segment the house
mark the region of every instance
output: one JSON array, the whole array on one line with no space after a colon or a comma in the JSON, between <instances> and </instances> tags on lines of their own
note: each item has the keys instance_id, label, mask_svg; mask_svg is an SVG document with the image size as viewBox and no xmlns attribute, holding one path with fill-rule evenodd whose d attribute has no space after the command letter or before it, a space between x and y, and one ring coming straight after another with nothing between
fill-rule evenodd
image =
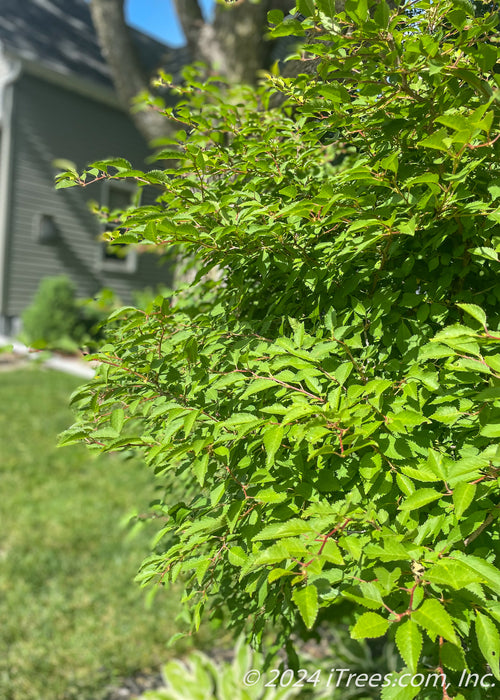
<instances>
[{"instance_id":1,"label":"house","mask_svg":"<svg viewBox=\"0 0 500 700\"><path fill-rule=\"evenodd\" d=\"M156 255L130 251L123 257L116 256L100 239L101 225L89 208L89 199L114 208L127 205L132 195L132 184L103 182L84 189L74 188L58 190L54 189L55 160L62 158L73 162L81 169L94 160L118 156L126 157L136 168L143 169L149 149L117 99L106 63L100 51L86 0L0 0L0 333L16 332L23 309L30 303L42 277L66 274L75 282L79 297L91 297L104 286L113 289L126 304L133 290L169 283L169 271ZM134 39L145 66L151 70L162 64L173 73L169 60L178 58L176 52L158 42L134 30Z\"/></svg>"}]
</instances>

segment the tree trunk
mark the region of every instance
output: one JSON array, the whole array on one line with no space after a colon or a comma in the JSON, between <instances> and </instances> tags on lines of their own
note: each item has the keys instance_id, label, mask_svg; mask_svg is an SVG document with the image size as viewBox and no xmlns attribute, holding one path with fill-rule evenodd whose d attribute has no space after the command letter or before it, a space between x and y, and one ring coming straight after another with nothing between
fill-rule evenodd
<instances>
[{"instance_id":1,"label":"tree trunk","mask_svg":"<svg viewBox=\"0 0 500 700\"><path fill-rule=\"evenodd\" d=\"M218 73L223 75L233 82L254 83L258 70L269 66L273 43L265 40L267 24L267 13L273 9L281 9L286 15L293 4L293 0L262 0L257 5L249 0L239 0L232 5L216 4L215 15L213 25L204 21L198 0L174 0L174 4L191 53L194 59L205 63Z\"/></svg>"},{"instance_id":2,"label":"tree trunk","mask_svg":"<svg viewBox=\"0 0 500 700\"><path fill-rule=\"evenodd\" d=\"M121 102L127 109L131 108L134 99L139 93L150 90L148 77L143 70L124 18L124 0L91 0L90 5L91 13L103 54L108 64L118 96ZM138 129L148 141L163 137L172 132L172 126L166 118L151 108L137 112L132 112L131 116Z\"/></svg>"}]
</instances>

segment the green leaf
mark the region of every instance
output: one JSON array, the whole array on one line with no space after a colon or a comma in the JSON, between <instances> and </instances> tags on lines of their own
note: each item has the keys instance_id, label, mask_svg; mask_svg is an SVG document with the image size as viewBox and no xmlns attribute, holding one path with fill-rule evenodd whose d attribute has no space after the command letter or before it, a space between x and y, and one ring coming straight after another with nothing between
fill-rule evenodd
<instances>
[{"instance_id":1,"label":"green leaf","mask_svg":"<svg viewBox=\"0 0 500 700\"><path fill-rule=\"evenodd\" d=\"M398 625L395 638L398 649L404 661L412 673L416 675L418 663L422 649L423 641L422 635L417 624L411 619L408 620L402 624Z\"/></svg>"},{"instance_id":2,"label":"green leaf","mask_svg":"<svg viewBox=\"0 0 500 700\"><path fill-rule=\"evenodd\" d=\"M254 497L256 501L263 503L279 503L288 500L288 495L284 492L280 492L276 491L274 487L268 487L270 488L263 489L257 492Z\"/></svg>"},{"instance_id":3,"label":"green leaf","mask_svg":"<svg viewBox=\"0 0 500 700\"><path fill-rule=\"evenodd\" d=\"M435 121L448 127L456 131L466 130L470 128L470 123L468 119L464 116L458 113L456 114L449 114L436 117Z\"/></svg>"},{"instance_id":4,"label":"green leaf","mask_svg":"<svg viewBox=\"0 0 500 700\"><path fill-rule=\"evenodd\" d=\"M110 423L113 429L118 433L120 432L123 426L125 416L123 408L116 408L111 414Z\"/></svg>"},{"instance_id":5,"label":"green leaf","mask_svg":"<svg viewBox=\"0 0 500 700\"><path fill-rule=\"evenodd\" d=\"M271 583L285 576L296 576L296 572L277 567L270 570L268 575L268 579L269 583Z\"/></svg>"},{"instance_id":6,"label":"green leaf","mask_svg":"<svg viewBox=\"0 0 500 700\"><path fill-rule=\"evenodd\" d=\"M278 38L286 36L305 36L305 31L299 21L295 19L289 19L285 18L285 20L279 24L272 30L271 35L272 38Z\"/></svg>"},{"instance_id":7,"label":"green leaf","mask_svg":"<svg viewBox=\"0 0 500 700\"><path fill-rule=\"evenodd\" d=\"M425 572L425 579L437 583L453 588L456 590L462 589L473 583L480 583L484 582L484 578L478 573L474 571L462 561L450 557L441 559L428 570Z\"/></svg>"},{"instance_id":8,"label":"green leaf","mask_svg":"<svg viewBox=\"0 0 500 700\"><path fill-rule=\"evenodd\" d=\"M83 439L87 438L89 433L86 429L75 427L76 428L71 428L65 431L60 434L57 445L60 447L67 446L74 444L80 443Z\"/></svg>"},{"instance_id":9,"label":"green leaf","mask_svg":"<svg viewBox=\"0 0 500 700\"><path fill-rule=\"evenodd\" d=\"M308 630L312 628L316 619L319 609L317 588L313 585L309 585L304 588L296 589L293 594L292 597L299 610L301 616Z\"/></svg>"},{"instance_id":10,"label":"green leaf","mask_svg":"<svg viewBox=\"0 0 500 700\"><path fill-rule=\"evenodd\" d=\"M475 319L482 325L486 328L487 318L485 312L478 306L474 304L460 303L456 305Z\"/></svg>"},{"instance_id":11,"label":"green leaf","mask_svg":"<svg viewBox=\"0 0 500 700\"><path fill-rule=\"evenodd\" d=\"M314 15L315 11L315 5L314 0L297 0L297 10L306 17Z\"/></svg>"},{"instance_id":12,"label":"green leaf","mask_svg":"<svg viewBox=\"0 0 500 700\"><path fill-rule=\"evenodd\" d=\"M496 438L500 437L500 424L488 424L483 427L480 431L480 435L485 437Z\"/></svg>"},{"instance_id":13,"label":"green leaf","mask_svg":"<svg viewBox=\"0 0 500 700\"><path fill-rule=\"evenodd\" d=\"M336 17L337 13L336 3L335 0L316 0L316 3L321 13L325 15L328 19L333 19Z\"/></svg>"},{"instance_id":14,"label":"green leaf","mask_svg":"<svg viewBox=\"0 0 500 700\"><path fill-rule=\"evenodd\" d=\"M380 696L381 700L411 700L419 694L421 690L421 688L417 686L412 686L410 682L411 680L405 670L399 673L392 673L385 677ZM385 679L390 679L390 683L387 683Z\"/></svg>"},{"instance_id":15,"label":"green leaf","mask_svg":"<svg viewBox=\"0 0 500 700\"><path fill-rule=\"evenodd\" d=\"M389 7L386 0L380 0L377 4L376 9L374 15L374 20L378 26L384 29L388 26L390 16L390 12Z\"/></svg>"},{"instance_id":16,"label":"green leaf","mask_svg":"<svg viewBox=\"0 0 500 700\"><path fill-rule=\"evenodd\" d=\"M248 387L242 396L242 399L246 398L252 395L265 390L272 387L276 389L279 385L273 379L261 378L249 383Z\"/></svg>"},{"instance_id":17,"label":"green leaf","mask_svg":"<svg viewBox=\"0 0 500 700\"><path fill-rule=\"evenodd\" d=\"M228 559L230 563L234 566L242 567L247 563L248 556L243 549L239 546L231 547L228 553Z\"/></svg>"},{"instance_id":18,"label":"green leaf","mask_svg":"<svg viewBox=\"0 0 500 700\"><path fill-rule=\"evenodd\" d=\"M459 519L472 502L474 498L477 488L476 484L464 482L459 482L453 490L453 500L456 518Z\"/></svg>"},{"instance_id":19,"label":"green leaf","mask_svg":"<svg viewBox=\"0 0 500 700\"><path fill-rule=\"evenodd\" d=\"M376 638L384 635L389 627L389 621L376 613L372 612L367 612L360 616L351 631L351 636L353 639Z\"/></svg>"},{"instance_id":20,"label":"green leaf","mask_svg":"<svg viewBox=\"0 0 500 700\"><path fill-rule=\"evenodd\" d=\"M497 628L494 622L488 617L478 611L476 612L475 629L477 638L480 649L489 666L496 679L500 681L500 636Z\"/></svg>"},{"instance_id":21,"label":"green leaf","mask_svg":"<svg viewBox=\"0 0 500 700\"><path fill-rule=\"evenodd\" d=\"M500 595L500 570L489 562L477 556L469 555L459 551L455 551L453 554L454 558L459 559L472 568L472 570L481 575L488 586L498 595Z\"/></svg>"},{"instance_id":22,"label":"green leaf","mask_svg":"<svg viewBox=\"0 0 500 700\"><path fill-rule=\"evenodd\" d=\"M496 199L500 198L500 179L495 179L489 184L487 189L490 194L492 201L496 201Z\"/></svg>"},{"instance_id":23,"label":"green leaf","mask_svg":"<svg viewBox=\"0 0 500 700\"><path fill-rule=\"evenodd\" d=\"M273 464L275 455L279 448L280 448L283 437L283 428L281 424L273 426L264 433L263 440L267 455L266 465L269 466Z\"/></svg>"},{"instance_id":24,"label":"green leaf","mask_svg":"<svg viewBox=\"0 0 500 700\"><path fill-rule=\"evenodd\" d=\"M445 667L454 671L462 671L467 668L467 665L463 649L445 641L440 650L440 654L442 663Z\"/></svg>"},{"instance_id":25,"label":"green leaf","mask_svg":"<svg viewBox=\"0 0 500 700\"><path fill-rule=\"evenodd\" d=\"M421 607L412 613L412 619L427 631L432 641L436 636L440 636L458 646L460 643L456 635L451 618L443 606L438 600L433 598L425 600Z\"/></svg>"},{"instance_id":26,"label":"green leaf","mask_svg":"<svg viewBox=\"0 0 500 700\"><path fill-rule=\"evenodd\" d=\"M420 489L406 498L399 508L402 510L415 510L424 506L442 497L442 494L430 488L423 489Z\"/></svg>"},{"instance_id":27,"label":"green leaf","mask_svg":"<svg viewBox=\"0 0 500 700\"><path fill-rule=\"evenodd\" d=\"M432 134L418 142L417 146L422 146L427 148L434 149L447 152L451 146L451 141L449 137L446 128L442 128Z\"/></svg>"},{"instance_id":28,"label":"green leaf","mask_svg":"<svg viewBox=\"0 0 500 700\"><path fill-rule=\"evenodd\" d=\"M192 410L184 417L183 421L184 433L186 439L191 432L200 412L197 410Z\"/></svg>"},{"instance_id":29,"label":"green leaf","mask_svg":"<svg viewBox=\"0 0 500 700\"><path fill-rule=\"evenodd\" d=\"M490 260L492 260L496 262L500 261L498 254L496 250L488 246L481 246L473 248L470 252L474 255Z\"/></svg>"},{"instance_id":30,"label":"green leaf","mask_svg":"<svg viewBox=\"0 0 500 700\"><path fill-rule=\"evenodd\" d=\"M414 480L425 482L435 482L440 480L440 477L438 476L432 471L423 466L415 467L405 466L401 468L401 472L405 475Z\"/></svg>"},{"instance_id":31,"label":"green leaf","mask_svg":"<svg viewBox=\"0 0 500 700\"><path fill-rule=\"evenodd\" d=\"M282 11L280 10L274 9L276 10L270 10L267 14L267 19L270 24L274 24L276 25L280 24L283 20L284 19L284 15Z\"/></svg>"},{"instance_id":32,"label":"green leaf","mask_svg":"<svg viewBox=\"0 0 500 700\"><path fill-rule=\"evenodd\" d=\"M304 534L317 534L317 530L307 521L297 518L293 518L284 522L272 523L263 528L260 532L257 533L253 539L256 541L265 540L272 540L287 537L293 537Z\"/></svg>"},{"instance_id":33,"label":"green leaf","mask_svg":"<svg viewBox=\"0 0 500 700\"><path fill-rule=\"evenodd\" d=\"M345 0L345 9L346 13L350 16L357 22L366 22L368 15L368 0Z\"/></svg>"},{"instance_id":34,"label":"green leaf","mask_svg":"<svg viewBox=\"0 0 500 700\"><path fill-rule=\"evenodd\" d=\"M205 477L207 472L209 459L209 455L210 454L206 453L199 458L194 460L192 464L192 469L199 484L203 486L205 482Z\"/></svg>"}]
</instances>

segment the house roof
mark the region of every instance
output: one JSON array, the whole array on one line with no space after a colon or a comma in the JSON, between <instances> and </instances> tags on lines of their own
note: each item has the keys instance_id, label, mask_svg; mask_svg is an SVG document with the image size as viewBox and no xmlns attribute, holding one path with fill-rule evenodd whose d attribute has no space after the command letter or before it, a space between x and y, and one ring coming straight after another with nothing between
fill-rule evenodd
<instances>
[{"instance_id":1,"label":"house roof","mask_svg":"<svg viewBox=\"0 0 500 700\"><path fill-rule=\"evenodd\" d=\"M70 78L75 77L88 81L102 88L114 89L108 67L100 49L86 0L0 0L0 42L7 51L24 60L40 65L56 73ZM150 73L162 66L170 73L177 74L188 61L185 49L173 49L136 30L132 30L139 56L146 70Z\"/></svg>"}]
</instances>

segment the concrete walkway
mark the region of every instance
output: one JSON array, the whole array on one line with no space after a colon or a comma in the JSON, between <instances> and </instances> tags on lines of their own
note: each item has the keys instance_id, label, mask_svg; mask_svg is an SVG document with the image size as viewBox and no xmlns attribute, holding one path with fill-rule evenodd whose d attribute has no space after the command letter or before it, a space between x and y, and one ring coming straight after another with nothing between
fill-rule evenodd
<instances>
[{"instance_id":1,"label":"concrete walkway","mask_svg":"<svg viewBox=\"0 0 500 700\"><path fill-rule=\"evenodd\" d=\"M52 369L81 377L85 379L90 379L94 377L95 371L89 363L77 357L69 357L63 356L53 353L49 358L43 361L43 366ZM12 346L10 353L15 358L30 360L36 360L38 357L38 351L31 350L26 346L18 341L9 338L0 334L0 348L7 346ZM14 359L13 366L17 364Z\"/></svg>"}]
</instances>

